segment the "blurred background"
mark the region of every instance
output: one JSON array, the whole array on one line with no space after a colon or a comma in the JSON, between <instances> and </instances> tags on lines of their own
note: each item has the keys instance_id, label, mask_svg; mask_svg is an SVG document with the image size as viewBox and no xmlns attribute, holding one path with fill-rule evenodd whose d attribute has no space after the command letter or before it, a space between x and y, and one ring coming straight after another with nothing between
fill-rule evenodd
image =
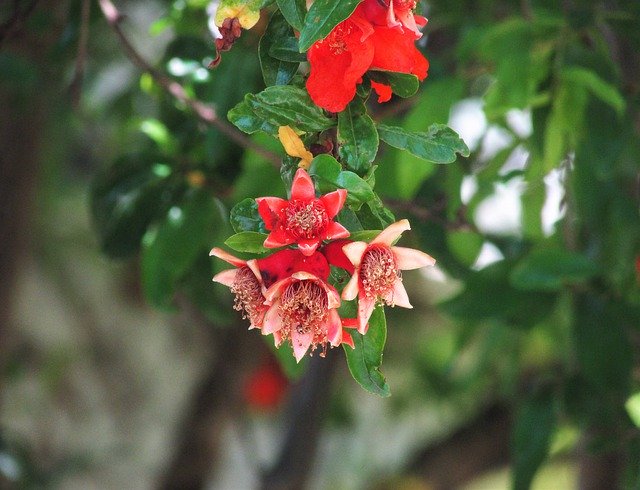
<instances>
[{"instance_id":1,"label":"blurred background","mask_svg":"<svg viewBox=\"0 0 640 490\"><path fill-rule=\"evenodd\" d=\"M470 157L439 167L385 146L379 156L376 189L396 215L413 223L402 244L425 250L439 261L435 269L404 273L414 310L388 309L388 335L383 367L393 395L385 400L366 393L350 378L341 348L296 365L289 353L278 353L232 309L232 295L210 278L224 266L206 255L229 236L228 209L243 198L285 193L273 156L282 152L279 142L263 134L240 140L223 115L246 95L264 87L256 51L270 11L212 69L215 1L117 1L120 19L105 1L2 0L0 12L0 488L120 488L553 489L640 488L640 213L640 3L636 1L458 0L419 2L417 8L430 19L419 45L432 64L417 96L371 107L375 117L417 132L436 122L450 124L473 150ZM199 116L187 98L215 107L217 122Z\"/></svg>"}]
</instances>

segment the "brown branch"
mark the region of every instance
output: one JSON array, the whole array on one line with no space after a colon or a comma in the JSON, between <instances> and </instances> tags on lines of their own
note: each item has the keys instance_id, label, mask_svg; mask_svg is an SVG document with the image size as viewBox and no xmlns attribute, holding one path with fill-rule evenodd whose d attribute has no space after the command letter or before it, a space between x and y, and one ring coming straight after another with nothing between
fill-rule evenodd
<instances>
[{"instance_id":1,"label":"brown branch","mask_svg":"<svg viewBox=\"0 0 640 490\"><path fill-rule=\"evenodd\" d=\"M76 60L74 77L69 88L73 105L77 108L79 105L81 96L87 56L88 46L89 30L90 16L91 0L83 0L81 8L81 18L78 45L78 51Z\"/></svg>"},{"instance_id":2,"label":"brown branch","mask_svg":"<svg viewBox=\"0 0 640 490\"><path fill-rule=\"evenodd\" d=\"M98 0L101 10L107 22L117 36L127 56L138 68L147 73L169 94L192 110L201 121L216 128L240 146L254 151L279 168L280 163L280 157L255 142L218 117L214 108L200 101L189 96L182 85L170 78L164 73L151 66L134 47L124 33L120 25L124 16L110 0Z\"/></svg>"}]
</instances>

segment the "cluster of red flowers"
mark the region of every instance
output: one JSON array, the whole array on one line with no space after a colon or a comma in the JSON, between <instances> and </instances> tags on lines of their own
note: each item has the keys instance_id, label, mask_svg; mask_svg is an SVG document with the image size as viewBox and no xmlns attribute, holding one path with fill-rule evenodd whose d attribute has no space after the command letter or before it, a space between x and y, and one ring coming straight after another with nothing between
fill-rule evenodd
<instances>
[{"instance_id":1,"label":"cluster of red flowers","mask_svg":"<svg viewBox=\"0 0 640 490\"><path fill-rule=\"evenodd\" d=\"M313 101L319 106L331 112L341 112L356 94L356 85L362 81L362 77L369 69L375 69L406 73L415 75L421 80L427 77L428 61L415 47L415 41L422 36L417 27L426 25L426 19L413 13L416 4L416 0L362 0L351 16L336 26L327 37L315 43L309 50L307 54L310 65L310 74L306 86ZM390 100L392 91L390 86L380 83L372 82L373 89L377 92L379 103Z\"/></svg>"},{"instance_id":2,"label":"cluster of red flowers","mask_svg":"<svg viewBox=\"0 0 640 490\"><path fill-rule=\"evenodd\" d=\"M347 194L346 190L338 190L317 198L313 182L305 169L299 169L294 178L289 200L272 197L257 198L258 211L270 233L264 243L265 248L284 248L262 259L241 260L218 248L212 249L211 254L237 267L217 274L213 280L229 287L235 295L235 308L250 320L250 328L259 328L264 335L273 334L276 347L286 341L291 343L296 360L300 361L307 351L320 347L325 351L328 343L334 347L344 343L353 347L353 338L346 329L355 328L362 334L366 333L370 317L377 302L411 308L399 271L433 265L436 260L421 251L391 245L409 228L408 220L402 220L389 226L369 243L346 240L350 233L334 219L344 204ZM352 277L341 294L329 283L330 265L346 270ZM341 318L338 312L342 300L350 301L358 298L358 318Z\"/></svg>"}]
</instances>

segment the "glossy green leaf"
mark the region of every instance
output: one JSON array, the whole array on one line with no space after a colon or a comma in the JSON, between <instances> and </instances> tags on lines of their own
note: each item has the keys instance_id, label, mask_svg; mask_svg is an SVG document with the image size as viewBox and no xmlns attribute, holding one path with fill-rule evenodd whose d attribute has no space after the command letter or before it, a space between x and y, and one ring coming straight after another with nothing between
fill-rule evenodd
<instances>
[{"instance_id":1,"label":"glossy green leaf","mask_svg":"<svg viewBox=\"0 0 640 490\"><path fill-rule=\"evenodd\" d=\"M258 206L254 198L246 198L238 203L231 209L230 216L230 224L236 233L247 232L265 233L266 229L263 221L258 212Z\"/></svg>"},{"instance_id":2,"label":"glossy green leaf","mask_svg":"<svg viewBox=\"0 0 640 490\"><path fill-rule=\"evenodd\" d=\"M388 126L380 124L378 128L379 137L388 144L396 148L407 150L412 154L425 160L436 163L443 164L455 162L457 153L465 157L469 156L469 150L464 142L455 131L445 125L439 124L434 124L429 128L427 132L413 132L407 131L399 127Z\"/></svg>"},{"instance_id":3,"label":"glossy green leaf","mask_svg":"<svg viewBox=\"0 0 640 490\"><path fill-rule=\"evenodd\" d=\"M357 96L344 110L338 114L338 149L341 160L346 167L360 175L364 175L371 167L371 165L377 154L379 142L378 134L372 119L368 116L364 102Z\"/></svg>"},{"instance_id":4,"label":"glossy green leaf","mask_svg":"<svg viewBox=\"0 0 640 490\"><path fill-rule=\"evenodd\" d=\"M385 379L380 370L386 338L386 321L383 307L378 306L374 311L370 319L368 332L364 336L354 330L349 332L353 337L355 348L351 350L350 346L344 346L347 362L351 375L364 389L373 394L384 397L390 396L390 391Z\"/></svg>"},{"instance_id":5,"label":"glossy green leaf","mask_svg":"<svg viewBox=\"0 0 640 490\"><path fill-rule=\"evenodd\" d=\"M169 203L165 201L167 191L173 186L168 179L172 173L171 167L163 163L154 163L153 155L133 155L123 158L96 178L91 190L91 213L99 238L101 249L107 255L120 258L130 256L139 250L142 237L153 219L162 215Z\"/></svg>"},{"instance_id":6,"label":"glossy green leaf","mask_svg":"<svg viewBox=\"0 0 640 490\"><path fill-rule=\"evenodd\" d=\"M258 53L264 81L267 86L280 85L286 85L292 79L298 68L298 63L294 62L284 61L273 57L270 52L274 40L284 38L288 38L293 36L293 31L291 27L280 13L276 11L272 16L266 30L259 43Z\"/></svg>"},{"instance_id":7,"label":"glossy green leaf","mask_svg":"<svg viewBox=\"0 0 640 490\"><path fill-rule=\"evenodd\" d=\"M252 134L259 131L262 131L272 135L277 135L278 130L278 126L268 122L263 118L258 116L249 105L245 97L245 101L240 102L228 112L227 117L232 124L245 133Z\"/></svg>"},{"instance_id":8,"label":"glossy green leaf","mask_svg":"<svg viewBox=\"0 0 640 490\"><path fill-rule=\"evenodd\" d=\"M292 27L298 31L302 30L306 13L306 4L305 0L276 0L278 6L283 16Z\"/></svg>"},{"instance_id":9,"label":"glossy green leaf","mask_svg":"<svg viewBox=\"0 0 640 490\"><path fill-rule=\"evenodd\" d=\"M368 74L371 80L390 86L393 93L402 98L407 98L415 95L419 87L419 80L417 76L411 74L381 70L372 70L368 72Z\"/></svg>"},{"instance_id":10,"label":"glossy green leaf","mask_svg":"<svg viewBox=\"0 0 640 490\"><path fill-rule=\"evenodd\" d=\"M583 281L592 277L599 273L599 268L593 261L583 255L560 248L550 247L542 247L534 250L516 265L510 277L511 284L518 289L529 290L545 290L552 291L560 289L566 285Z\"/></svg>"},{"instance_id":11,"label":"glossy green leaf","mask_svg":"<svg viewBox=\"0 0 640 490\"><path fill-rule=\"evenodd\" d=\"M360 231L352 232L349 237L350 240L355 241L362 241L369 242L379 235L381 232L381 230L362 230Z\"/></svg>"},{"instance_id":12,"label":"glossy green leaf","mask_svg":"<svg viewBox=\"0 0 640 490\"><path fill-rule=\"evenodd\" d=\"M369 201L375 198L375 194L369 184L363 179L353 172L341 170L341 164L331 156L327 154L321 154L314 158L309 169L309 174L318 178L321 189L325 191L335 190L337 188L342 188L347 190L347 202L356 203L361 203Z\"/></svg>"},{"instance_id":13,"label":"glossy green leaf","mask_svg":"<svg viewBox=\"0 0 640 490\"><path fill-rule=\"evenodd\" d=\"M269 54L273 57L282 61L295 62L303 62L307 61L307 57L305 53L300 53L298 46L298 39L292 35L289 36L272 39L270 48L269 49Z\"/></svg>"},{"instance_id":14,"label":"glossy green leaf","mask_svg":"<svg viewBox=\"0 0 640 490\"><path fill-rule=\"evenodd\" d=\"M261 254L270 252L272 249L265 248L263 244L268 235L266 234L250 231L246 231L237 233L228 238L224 243L229 247L239 252L244 252L248 253Z\"/></svg>"},{"instance_id":15,"label":"glossy green leaf","mask_svg":"<svg viewBox=\"0 0 640 490\"><path fill-rule=\"evenodd\" d=\"M305 52L317 41L326 37L332 31L334 27L352 14L360 0L315 0L307 13L303 27L300 31L299 44L299 48L301 52Z\"/></svg>"},{"instance_id":16,"label":"glossy green leaf","mask_svg":"<svg viewBox=\"0 0 640 490\"><path fill-rule=\"evenodd\" d=\"M556 424L554 410L554 401L551 393L543 392L528 399L519 410L516 417L513 432L513 490L528 490L538 469L547 457L551 440Z\"/></svg>"},{"instance_id":17,"label":"glossy green leaf","mask_svg":"<svg viewBox=\"0 0 640 490\"><path fill-rule=\"evenodd\" d=\"M211 234L219 214L214 201L208 192L198 189L192 189L185 196L182 201L169 209L164 220L144 234L141 260L142 282L144 293L151 304L158 306L167 306L171 301L177 282L197 259L198 255L207 253Z\"/></svg>"},{"instance_id":18,"label":"glossy green leaf","mask_svg":"<svg viewBox=\"0 0 640 490\"><path fill-rule=\"evenodd\" d=\"M278 126L288 125L303 131L314 132L325 130L335 125L334 121L326 117L321 109L312 102L306 90L288 85L271 86L257 94L248 94L245 99L255 114L263 118L266 122Z\"/></svg>"}]
</instances>

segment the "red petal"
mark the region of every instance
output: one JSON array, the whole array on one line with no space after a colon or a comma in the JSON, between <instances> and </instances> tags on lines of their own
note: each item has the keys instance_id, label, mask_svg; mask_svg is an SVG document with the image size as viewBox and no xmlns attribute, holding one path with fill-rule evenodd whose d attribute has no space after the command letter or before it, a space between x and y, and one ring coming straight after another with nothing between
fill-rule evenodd
<instances>
[{"instance_id":1,"label":"red petal","mask_svg":"<svg viewBox=\"0 0 640 490\"><path fill-rule=\"evenodd\" d=\"M316 42L309 50L307 55L310 65L310 75L306 84L307 89L314 103L331 112L341 112L355 95L356 85L370 65L373 57L373 44L362 26L365 21L359 18L357 23L348 19L337 26L324 40Z\"/></svg>"},{"instance_id":2,"label":"red petal","mask_svg":"<svg viewBox=\"0 0 640 490\"><path fill-rule=\"evenodd\" d=\"M322 238L328 240L333 240L346 238L351 234L344 226L339 223L332 221L328 225Z\"/></svg>"},{"instance_id":3,"label":"red petal","mask_svg":"<svg viewBox=\"0 0 640 490\"><path fill-rule=\"evenodd\" d=\"M346 344L350 346L353 350L355 347L352 337L350 333L343 331L342 336L342 344Z\"/></svg>"},{"instance_id":4,"label":"red petal","mask_svg":"<svg viewBox=\"0 0 640 490\"><path fill-rule=\"evenodd\" d=\"M331 265L339 267L346 270L349 274L353 274L354 270L354 266L347 257L342 249L343 246L352 242L349 240L337 240L329 243L322 248L322 251Z\"/></svg>"},{"instance_id":5,"label":"red petal","mask_svg":"<svg viewBox=\"0 0 640 490\"><path fill-rule=\"evenodd\" d=\"M304 169L301 168L297 170L292 183L291 194L291 200L311 201L311 200L315 199L315 188L313 182L308 174Z\"/></svg>"},{"instance_id":6,"label":"red petal","mask_svg":"<svg viewBox=\"0 0 640 490\"><path fill-rule=\"evenodd\" d=\"M263 283L267 289L276 282L291 275L294 271L294 265L301 255L299 251L291 249L287 249L276 252L267 257L256 261Z\"/></svg>"},{"instance_id":7,"label":"red petal","mask_svg":"<svg viewBox=\"0 0 640 490\"><path fill-rule=\"evenodd\" d=\"M279 228L272 231L264 242L264 247L269 248L279 248L291 244L296 241L288 235L283 229Z\"/></svg>"},{"instance_id":8,"label":"red petal","mask_svg":"<svg viewBox=\"0 0 640 490\"><path fill-rule=\"evenodd\" d=\"M391 99L392 93L391 87L387 85L373 81L371 81L371 85L373 89L374 89L378 96L378 102L381 103L387 102Z\"/></svg>"},{"instance_id":9,"label":"red petal","mask_svg":"<svg viewBox=\"0 0 640 490\"><path fill-rule=\"evenodd\" d=\"M297 243L300 251L306 256L311 256L316 250L320 243L320 239L316 238L317 239L299 240Z\"/></svg>"},{"instance_id":10,"label":"red petal","mask_svg":"<svg viewBox=\"0 0 640 490\"><path fill-rule=\"evenodd\" d=\"M376 27L374 33L371 37L375 47L374 57L371 63L371 68L378 68L395 72L410 73L415 75L421 80L427 77L428 62L415 46L415 40L412 31L405 30L404 33L397 29L382 27Z\"/></svg>"},{"instance_id":11,"label":"red petal","mask_svg":"<svg viewBox=\"0 0 640 490\"><path fill-rule=\"evenodd\" d=\"M288 205L288 201L277 197L263 197L255 199L258 205L258 212L263 220L267 229L267 231L276 228L279 221L280 212Z\"/></svg>"},{"instance_id":12,"label":"red petal","mask_svg":"<svg viewBox=\"0 0 640 490\"><path fill-rule=\"evenodd\" d=\"M329 219L333 219L338 213L342 208L345 202L347 195L347 191L344 189L338 189L338 190L331 192L320 197L320 199L324 205Z\"/></svg>"},{"instance_id":13,"label":"red petal","mask_svg":"<svg viewBox=\"0 0 640 490\"><path fill-rule=\"evenodd\" d=\"M311 254L313 255L307 256L303 255L300 251L294 251L297 255L296 260L292 267L293 272L302 271L308 272L325 281L327 280L330 272L329 265L324 255L318 252Z\"/></svg>"}]
</instances>

